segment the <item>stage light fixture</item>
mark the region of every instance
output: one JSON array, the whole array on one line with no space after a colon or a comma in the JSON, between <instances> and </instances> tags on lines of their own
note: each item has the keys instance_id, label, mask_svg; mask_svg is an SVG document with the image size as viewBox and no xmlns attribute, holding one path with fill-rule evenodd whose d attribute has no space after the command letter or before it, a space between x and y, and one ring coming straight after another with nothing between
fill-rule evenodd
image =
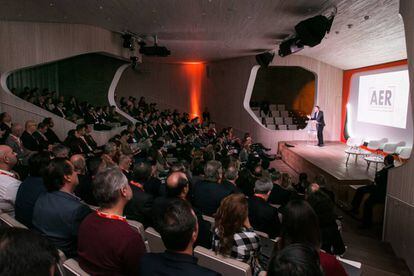
<instances>
[{"instance_id":1,"label":"stage light fixture","mask_svg":"<svg viewBox=\"0 0 414 276\"><path fill-rule=\"evenodd\" d=\"M336 7L333 7L331 12L329 16L319 15L309 18L298 23L295 27L296 34L292 36L287 40L283 41L279 46L279 50L278 54L282 57L295 53L301 50L306 46L313 47L321 43L322 39L325 37L326 33L329 33L333 23L333 21L337 11Z\"/></svg>"},{"instance_id":2,"label":"stage light fixture","mask_svg":"<svg viewBox=\"0 0 414 276\"><path fill-rule=\"evenodd\" d=\"M133 43L133 39L132 35L128 34L124 34L123 36L122 34L123 41L124 39L123 43L123 47L132 50L130 51L134 50Z\"/></svg>"},{"instance_id":3,"label":"stage light fixture","mask_svg":"<svg viewBox=\"0 0 414 276\"><path fill-rule=\"evenodd\" d=\"M278 52L279 56L283 57L295 53L304 49L304 45L301 42L299 38L295 37L292 38L283 42L279 45L279 50Z\"/></svg>"},{"instance_id":4,"label":"stage light fixture","mask_svg":"<svg viewBox=\"0 0 414 276\"><path fill-rule=\"evenodd\" d=\"M266 53L263 53L256 55L256 60L259 65L263 67L267 67L272 61L274 57L274 53L268 52L264 52Z\"/></svg>"},{"instance_id":5,"label":"stage light fixture","mask_svg":"<svg viewBox=\"0 0 414 276\"><path fill-rule=\"evenodd\" d=\"M152 46L146 46L146 43L142 41L140 42L139 43L140 47L139 52L144 55L149 56L153 56L166 57L170 55L171 53L171 51L165 47L163 46L158 46L157 42L157 38L158 37L154 36L154 45Z\"/></svg>"}]
</instances>

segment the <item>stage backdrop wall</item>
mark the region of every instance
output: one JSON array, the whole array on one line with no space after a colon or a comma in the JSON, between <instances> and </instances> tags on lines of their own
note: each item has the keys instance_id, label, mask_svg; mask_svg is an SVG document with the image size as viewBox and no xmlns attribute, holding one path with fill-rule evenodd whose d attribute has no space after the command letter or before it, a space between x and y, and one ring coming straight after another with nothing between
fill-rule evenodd
<instances>
[{"instance_id":1,"label":"stage backdrop wall","mask_svg":"<svg viewBox=\"0 0 414 276\"><path fill-rule=\"evenodd\" d=\"M390 242L396 254L405 259L411 271L414 271L414 184L413 180L414 172L414 163L411 155L411 159L403 166L391 170L388 177L388 186L385 218L384 227L384 239ZM407 48L408 64L410 80L410 94L411 104L414 104L414 2L410 0L400 0L400 12L403 16Z\"/></svg>"},{"instance_id":2,"label":"stage backdrop wall","mask_svg":"<svg viewBox=\"0 0 414 276\"><path fill-rule=\"evenodd\" d=\"M0 110L9 112L15 122L23 123L30 118L39 121L46 117L52 117L55 122L55 131L61 138L65 137L68 130L74 127L74 124L21 99L13 94L6 92L6 79L8 72L23 68L41 64L82 54L96 52L103 52L121 57L128 57L129 51L122 48L122 40L120 36L109 31L96 27L77 24L68 24L0 21L0 36L2 39L0 50L0 75L1 79L0 96ZM112 133L98 132L94 132L95 137L101 142L106 140Z\"/></svg>"}]
</instances>

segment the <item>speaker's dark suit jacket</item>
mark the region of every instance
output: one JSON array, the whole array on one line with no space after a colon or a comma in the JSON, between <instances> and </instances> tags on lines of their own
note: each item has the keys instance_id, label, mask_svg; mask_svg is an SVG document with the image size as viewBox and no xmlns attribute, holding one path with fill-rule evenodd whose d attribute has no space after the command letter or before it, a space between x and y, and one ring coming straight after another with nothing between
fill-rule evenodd
<instances>
[{"instance_id":1,"label":"speaker's dark suit jacket","mask_svg":"<svg viewBox=\"0 0 414 276\"><path fill-rule=\"evenodd\" d=\"M324 126L325 126L324 116L323 111L319 111L316 115L316 112L312 118L312 120L317 120L315 121L319 124L317 125Z\"/></svg>"},{"instance_id":2,"label":"speaker's dark suit jacket","mask_svg":"<svg viewBox=\"0 0 414 276\"><path fill-rule=\"evenodd\" d=\"M249 216L249 220L252 226L256 230L261 231L268 234L270 238L274 238L278 236L280 231L280 223L277 209L273 207L263 199L259 197L253 196L248 198Z\"/></svg>"}]
</instances>

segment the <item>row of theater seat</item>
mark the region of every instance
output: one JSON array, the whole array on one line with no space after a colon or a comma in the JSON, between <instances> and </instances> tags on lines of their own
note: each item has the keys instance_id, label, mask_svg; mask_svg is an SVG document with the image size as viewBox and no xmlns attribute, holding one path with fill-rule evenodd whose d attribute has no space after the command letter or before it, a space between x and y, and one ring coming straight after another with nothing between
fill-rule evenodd
<instances>
[{"instance_id":1,"label":"row of theater seat","mask_svg":"<svg viewBox=\"0 0 414 276\"><path fill-rule=\"evenodd\" d=\"M252 276L252 270L250 265L240 261L222 256L210 250L200 246L197 246L194 250L194 256L198 258L198 264L202 266L218 272L223 275L242 276ZM160 253L165 251L165 247L159 233L154 228L150 227L144 230L144 226L139 222L131 220L128 220L129 225L143 237L147 252L156 253ZM64 253L59 250L60 260L57 269L57 273L61 276L88 276L89 274L82 269L76 259L67 259ZM9 227L15 227L27 229L28 228L7 214L3 213L0 216L0 221ZM259 231L255 232L263 238L268 239L268 234ZM203 216L205 220L214 223L214 218L206 216ZM90 206L93 210L97 208L94 206ZM273 242L277 242L277 240L272 240Z\"/></svg>"}]
</instances>

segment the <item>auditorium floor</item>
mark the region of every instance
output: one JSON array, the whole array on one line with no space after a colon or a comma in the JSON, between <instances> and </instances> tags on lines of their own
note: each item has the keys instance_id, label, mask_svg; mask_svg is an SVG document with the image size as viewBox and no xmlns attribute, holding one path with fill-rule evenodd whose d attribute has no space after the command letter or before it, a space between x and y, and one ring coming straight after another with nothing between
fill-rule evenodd
<instances>
[{"instance_id":1,"label":"auditorium floor","mask_svg":"<svg viewBox=\"0 0 414 276\"><path fill-rule=\"evenodd\" d=\"M403 260L397 257L389 244L381 241L382 232L382 228L379 224L370 229L362 230L358 228L360 222L350 216L339 208L337 208L337 214L343 216L343 230L342 235L347 248L344 258L360 262L362 263L362 275L388 276L403 275L412 275ZM298 174L282 160L276 160L271 163L271 167L275 168L280 171L289 173L292 177L294 182L297 182Z\"/></svg>"}]
</instances>

